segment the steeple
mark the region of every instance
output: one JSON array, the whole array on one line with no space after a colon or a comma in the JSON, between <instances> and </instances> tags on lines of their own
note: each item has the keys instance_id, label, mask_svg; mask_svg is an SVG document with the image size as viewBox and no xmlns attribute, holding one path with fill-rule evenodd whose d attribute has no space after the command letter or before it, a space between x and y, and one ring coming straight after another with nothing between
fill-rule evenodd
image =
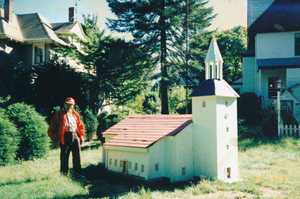
<instances>
[{"instance_id":1,"label":"steeple","mask_svg":"<svg viewBox=\"0 0 300 199\"><path fill-rule=\"evenodd\" d=\"M222 80L223 78L223 69L222 71L223 65L223 60L218 46L215 38L212 38L210 44L207 55L205 61L205 79L217 79Z\"/></svg>"}]
</instances>

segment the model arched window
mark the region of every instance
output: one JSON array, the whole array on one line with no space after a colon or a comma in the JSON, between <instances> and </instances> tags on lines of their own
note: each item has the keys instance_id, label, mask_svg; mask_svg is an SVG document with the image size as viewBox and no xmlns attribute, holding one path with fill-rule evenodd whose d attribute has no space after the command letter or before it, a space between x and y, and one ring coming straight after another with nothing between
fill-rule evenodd
<instances>
[{"instance_id":1,"label":"model arched window","mask_svg":"<svg viewBox=\"0 0 300 199\"><path fill-rule=\"evenodd\" d=\"M225 101L225 106L228 107L228 100Z\"/></svg>"},{"instance_id":2,"label":"model arched window","mask_svg":"<svg viewBox=\"0 0 300 199\"><path fill-rule=\"evenodd\" d=\"M202 102L202 107L206 107L206 101L204 99Z\"/></svg>"}]
</instances>

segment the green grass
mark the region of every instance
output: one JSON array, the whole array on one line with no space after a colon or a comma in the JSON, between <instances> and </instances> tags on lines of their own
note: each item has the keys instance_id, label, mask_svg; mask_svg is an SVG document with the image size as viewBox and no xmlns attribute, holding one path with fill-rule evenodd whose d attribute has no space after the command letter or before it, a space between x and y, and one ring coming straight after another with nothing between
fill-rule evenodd
<instances>
[{"instance_id":1,"label":"green grass","mask_svg":"<svg viewBox=\"0 0 300 199\"><path fill-rule=\"evenodd\" d=\"M300 176L300 140L291 138L284 139L275 141L258 141L248 140L240 141L239 146L239 176L243 181L232 183L226 183L222 181L210 179L195 179L194 181L171 184L166 180L162 180L154 182L146 182L139 178L132 177L106 171L101 165L102 149L99 143L95 142L85 144L82 153L82 164L87 180L77 180L71 175L62 177L59 173L59 149L51 151L48 157L43 159L37 159L33 161L21 162L16 165L9 165L4 167L0 167L0 194L1 198L125 198L222 198L297 198L300 194L300 186L299 182Z\"/></svg>"}]
</instances>

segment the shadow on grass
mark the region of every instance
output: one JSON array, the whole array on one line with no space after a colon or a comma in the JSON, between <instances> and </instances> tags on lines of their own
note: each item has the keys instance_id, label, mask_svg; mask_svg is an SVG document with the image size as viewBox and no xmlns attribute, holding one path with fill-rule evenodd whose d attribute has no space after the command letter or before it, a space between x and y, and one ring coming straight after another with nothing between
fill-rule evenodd
<instances>
[{"instance_id":1,"label":"shadow on grass","mask_svg":"<svg viewBox=\"0 0 300 199\"><path fill-rule=\"evenodd\" d=\"M149 189L152 191L156 190L161 191L173 191L176 189L183 189L186 187L191 185L191 183L196 184L198 183L200 179L194 179L193 181L189 181L176 183L170 183L169 179L165 178L157 180L146 181L141 178L133 176L109 171L104 168L104 166L100 165L95 166L91 165L83 169L83 172L86 177L86 180L78 180L83 186L89 190L89 196L75 196L75 198L105 198L103 197L114 198L124 195L131 191L132 192L138 192L142 188Z\"/></svg>"}]
</instances>

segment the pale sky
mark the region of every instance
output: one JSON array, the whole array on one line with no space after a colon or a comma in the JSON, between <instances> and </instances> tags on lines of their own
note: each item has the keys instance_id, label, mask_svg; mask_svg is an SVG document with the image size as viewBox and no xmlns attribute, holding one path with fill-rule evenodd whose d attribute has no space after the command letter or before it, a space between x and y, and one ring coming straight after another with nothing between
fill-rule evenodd
<instances>
[{"instance_id":1,"label":"pale sky","mask_svg":"<svg viewBox=\"0 0 300 199\"><path fill-rule=\"evenodd\" d=\"M36 13L40 14L51 22L63 22L68 21L68 7L75 7L76 0L13 0L13 10L15 14ZM209 0L208 6L214 6L214 13L219 13L212 23L212 26L208 29L212 30L217 28L220 30L230 29L236 26L241 25L246 27L247 17L247 0ZM114 16L110 11L106 0L77 0L78 7L77 8L77 18L81 23L83 20L82 14L98 14L98 24L101 29L107 29L105 23L107 18L113 18Z\"/></svg>"}]
</instances>

